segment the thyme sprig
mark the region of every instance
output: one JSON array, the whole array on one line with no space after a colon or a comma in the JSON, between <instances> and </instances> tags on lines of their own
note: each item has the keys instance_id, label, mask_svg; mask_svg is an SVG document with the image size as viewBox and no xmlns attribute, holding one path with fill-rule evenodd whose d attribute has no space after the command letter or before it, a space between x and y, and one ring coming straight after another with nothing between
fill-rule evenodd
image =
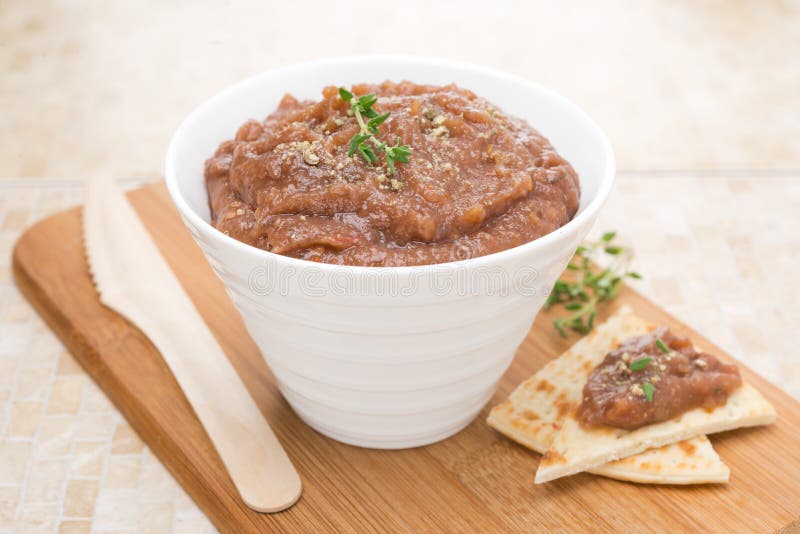
<instances>
[{"instance_id":1,"label":"thyme sprig","mask_svg":"<svg viewBox=\"0 0 800 534\"><path fill-rule=\"evenodd\" d=\"M614 244L617 233L612 231L604 233L599 241L585 243L578 247L573 261L567 266L567 270L572 272L567 276L563 276L555 284L545 304L545 310L557 304L574 313L554 320L554 326L562 337L567 337L567 328L582 334L588 334L593 329L598 303L612 300L616 297L626 278L640 279L641 275L629 269L633 254L632 249ZM600 251L613 258L609 266L598 272L593 272L591 258Z\"/></svg>"},{"instance_id":2,"label":"thyme sprig","mask_svg":"<svg viewBox=\"0 0 800 534\"><path fill-rule=\"evenodd\" d=\"M350 110L357 120L360 130L351 138L348 153L348 157L358 152L369 165L379 163L380 159L376 153L384 153L386 162L391 174L396 172L395 163L407 163L412 151L407 145L401 145L401 140L398 136L396 142L392 147L377 138L380 134L379 127L390 116L391 112L380 114L373 109L378 99L375 94L368 94L356 97L344 88L340 86L339 95L342 100L350 104Z\"/></svg>"}]
</instances>

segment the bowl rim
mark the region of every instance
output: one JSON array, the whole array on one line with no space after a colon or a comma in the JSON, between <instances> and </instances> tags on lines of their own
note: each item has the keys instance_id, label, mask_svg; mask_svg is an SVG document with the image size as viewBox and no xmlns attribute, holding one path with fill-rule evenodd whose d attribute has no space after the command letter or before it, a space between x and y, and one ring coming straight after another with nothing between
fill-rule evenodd
<instances>
[{"instance_id":1,"label":"bowl rim","mask_svg":"<svg viewBox=\"0 0 800 534\"><path fill-rule=\"evenodd\" d=\"M449 59L425 56L389 54L385 55L355 55L326 58L296 63L268 70L247 78L227 87L204 101L188 114L175 131L169 143L165 160L165 179L169 195L183 217L210 238L265 262L276 262L299 269L314 268L327 273L345 271L355 273L361 272L411 275L436 269L473 267L477 268L500 263L520 255L544 248L567 236L584 223L592 220L607 199L613 186L616 170L614 153L607 135L587 113L575 103L555 91L521 76L513 74L491 67ZM566 224L551 232L534 240L512 248L486 255L448 262L408 266L367 266L334 264L310 261L278 254L244 243L221 232L193 210L183 196L177 183L176 160L177 146L184 134L207 109L212 107L220 100L248 85L259 83L263 77L279 74L290 74L295 71L344 63L372 62L383 61L389 63L414 63L460 70L470 70L474 72L525 86L535 91L544 93L568 108L583 120L590 131L599 141L606 160L596 195L587 206Z\"/></svg>"}]
</instances>

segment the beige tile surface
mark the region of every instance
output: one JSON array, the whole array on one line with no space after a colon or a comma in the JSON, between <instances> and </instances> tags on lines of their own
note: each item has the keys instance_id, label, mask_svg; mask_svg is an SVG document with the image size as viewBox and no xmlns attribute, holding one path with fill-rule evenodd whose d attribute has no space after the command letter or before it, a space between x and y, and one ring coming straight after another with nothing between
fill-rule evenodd
<instances>
[{"instance_id":1,"label":"beige tile surface","mask_svg":"<svg viewBox=\"0 0 800 534\"><path fill-rule=\"evenodd\" d=\"M171 531L173 523L173 507L168 503L143 503L140 508L140 511L137 530L143 534L156 534Z\"/></svg>"},{"instance_id":2,"label":"beige tile surface","mask_svg":"<svg viewBox=\"0 0 800 534\"><path fill-rule=\"evenodd\" d=\"M112 439L112 454L133 454L140 453L144 446L136 433L126 422L117 426Z\"/></svg>"},{"instance_id":3,"label":"beige tile surface","mask_svg":"<svg viewBox=\"0 0 800 534\"><path fill-rule=\"evenodd\" d=\"M141 467L141 459L140 450L135 454L129 456L115 455L110 456L109 458L103 483L103 488L136 488L139 482Z\"/></svg>"},{"instance_id":4,"label":"beige tile surface","mask_svg":"<svg viewBox=\"0 0 800 534\"><path fill-rule=\"evenodd\" d=\"M4 438L0 443L0 477L0 484L12 486L20 485L25 481L25 477L29 467L28 461L30 457L30 453L31 445L29 441L14 441L8 438ZM6 405L5 410L9 409Z\"/></svg>"},{"instance_id":5,"label":"beige tile surface","mask_svg":"<svg viewBox=\"0 0 800 534\"><path fill-rule=\"evenodd\" d=\"M17 525L19 532L34 534L35 533L49 533L54 531L58 522L58 506L54 504L25 504L22 508L19 521Z\"/></svg>"},{"instance_id":6,"label":"beige tile surface","mask_svg":"<svg viewBox=\"0 0 800 534\"><path fill-rule=\"evenodd\" d=\"M69 481L66 487L63 503L63 514L68 517L92 517L95 507L95 502L98 494L99 482L96 480L75 478Z\"/></svg>"},{"instance_id":7,"label":"beige tile surface","mask_svg":"<svg viewBox=\"0 0 800 534\"><path fill-rule=\"evenodd\" d=\"M58 534L89 534L91 531L91 521L85 520L63 520L59 525L58 530Z\"/></svg>"},{"instance_id":8,"label":"beige tile surface","mask_svg":"<svg viewBox=\"0 0 800 534\"><path fill-rule=\"evenodd\" d=\"M73 446L73 451L71 456L70 473L79 477L85 477L96 478L101 476L104 470L106 457L108 456L108 443L105 441L78 441Z\"/></svg>"},{"instance_id":9,"label":"beige tile surface","mask_svg":"<svg viewBox=\"0 0 800 534\"><path fill-rule=\"evenodd\" d=\"M8 425L6 431L6 436L14 438L32 438L35 434L38 428L42 409L42 403L38 401L17 401L11 404Z\"/></svg>"},{"instance_id":10,"label":"beige tile surface","mask_svg":"<svg viewBox=\"0 0 800 534\"><path fill-rule=\"evenodd\" d=\"M15 523L15 519L20 500L21 486L0 486L0 529L10 529Z\"/></svg>"},{"instance_id":11,"label":"beige tile surface","mask_svg":"<svg viewBox=\"0 0 800 534\"><path fill-rule=\"evenodd\" d=\"M68 467L66 460L62 459L43 459L41 460L35 460L30 466L25 485L25 501L33 503L54 503L60 500L62 488L66 479Z\"/></svg>"},{"instance_id":12,"label":"beige tile surface","mask_svg":"<svg viewBox=\"0 0 800 534\"><path fill-rule=\"evenodd\" d=\"M52 386L49 398L47 409L47 414L74 414L78 412L82 397L84 385L86 381L84 376L79 375L75 376L57 376Z\"/></svg>"},{"instance_id":13,"label":"beige tile surface","mask_svg":"<svg viewBox=\"0 0 800 534\"><path fill-rule=\"evenodd\" d=\"M82 201L81 183L94 173L110 174L128 186L159 177L167 140L183 116L202 100L238 79L277 66L319 57L357 53L402 53L437 55L494 66L537 80L572 98L599 121L613 141L622 173L595 232L616 228L637 253L636 268L647 277L636 286L792 395L800 399L800 368L795 361L800 292L797 262L800 257L800 51L798 2L621 2L433 2L371 3L370 24L355 23L352 0L327 3L324 16L313 14L322 3L226 2L213 6L191 3L8 0L0 5L0 215L0 532L207 532L215 529L18 293L10 276L10 250L21 231L35 220Z\"/></svg>"},{"instance_id":14,"label":"beige tile surface","mask_svg":"<svg viewBox=\"0 0 800 534\"><path fill-rule=\"evenodd\" d=\"M312 58L361 53L403 53L441 56L498 67L544 83L578 102L605 127L614 143L622 170L663 169L800 168L795 141L800 133L800 112L795 99L800 80L800 41L797 36L800 7L797 2L651 1L494 2L466 1L456 3L415 0L371 3L368 25L354 20L360 1L338 0L332 9L319 0L308 5L292 2L234 1L203 5L151 0L132 2L5 1L0 16L0 39L5 43L0 57L0 106L3 110L0 178L48 176L73 180L102 171L118 177L158 177L168 139L180 120L198 103L233 82L266 69ZM18 228L20 215L12 214L7 224Z\"/></svg>"}]
</instances>

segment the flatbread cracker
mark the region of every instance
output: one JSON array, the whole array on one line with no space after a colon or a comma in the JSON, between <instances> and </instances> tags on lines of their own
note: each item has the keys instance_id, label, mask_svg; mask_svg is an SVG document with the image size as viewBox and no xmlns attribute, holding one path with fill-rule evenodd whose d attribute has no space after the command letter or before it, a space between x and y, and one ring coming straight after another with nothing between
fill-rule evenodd
<instances>
[{"instance_id":1,"label":"flatbread cracker","mask_svg":"<svg viewBox=\"0 0 800 534\"><path fill-rule=\"evenodd\" d=\"M548 450L565 417L581 400L582 390L590 372L599 361L624 337L644 334L652 328L647 322L632 315L629 309L623 309L588 336L579 341L568 351L549 363L533 376L518 386L508 399L494 408L487 419L488 424L511 439L542 454ZM646 451L640 454L593 468L591 472L616 479L640 483L683 484L722 483L728 482L730 471L720 459L707 438L701 435L685 441Z\"/></svg>"},{"instance_id":2,"label":"flatbread cracker","mask_svg":"<svg viewBox=\"0 0 800 534\"><path fill-rule=\"evenodd\" d=\"M632 431L605 426L589 428L582 426L576 418L575 409L566 413L561 427L541 461L535 479L539 483L599 467L610 462L636 455L650 449L689 439L696 436L750 426L769 424L775 420L776 414L774 409L757 390L745 382L728 397L726 404L711 411L701 408L690 410L675 419L642 427ZM566 354L572 359L584 356L584 365L593 367L600 363L609 349L631 335L640 335L642 320L634 316L629 309L622 309L595 333L582 340ZM555 373L551 381L560 385L569 376Z\"/></svg>"}]
</instances>

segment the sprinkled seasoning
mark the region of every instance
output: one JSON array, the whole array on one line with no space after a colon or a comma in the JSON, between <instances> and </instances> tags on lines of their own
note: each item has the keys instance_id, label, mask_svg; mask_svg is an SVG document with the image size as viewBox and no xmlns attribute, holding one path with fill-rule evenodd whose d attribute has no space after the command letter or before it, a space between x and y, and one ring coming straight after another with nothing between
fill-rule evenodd
<instances>
[{"instance_id":1,"label":"sprinkled seasoning","mask_svg":"<svg viewBox=\"0 0 800 534\"><path fill-rule=\"evenodd\" d=\"M303 151L303 158L304 162L310 165L315 166L320 162L320 158L311 148L307 148L307 149Z\"/></svg>"}]
</instances>

